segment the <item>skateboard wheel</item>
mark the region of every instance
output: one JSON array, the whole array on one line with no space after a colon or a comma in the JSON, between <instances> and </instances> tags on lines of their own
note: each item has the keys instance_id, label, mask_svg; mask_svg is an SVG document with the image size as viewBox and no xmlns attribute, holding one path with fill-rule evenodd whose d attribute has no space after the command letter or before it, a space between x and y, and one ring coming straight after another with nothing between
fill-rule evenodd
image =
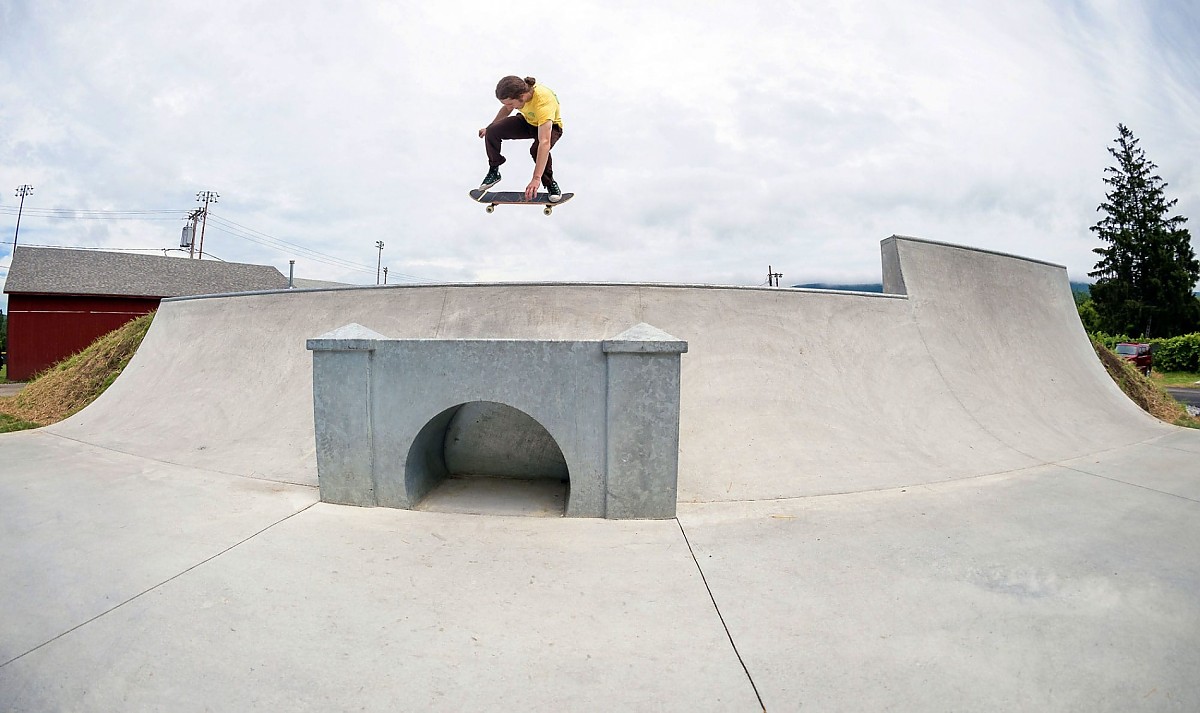
<instances>
[{"instance_id":1,"label":"skateboard wheel","mask_svg":"<svg viewBox=\"0 0 1200 713\"><path fill-rule=\"evenodd\" d=\"M544 214L548 216L552 214L552 208L548 206L543 210Z\"/></svg>"},{"instance_id":2,"label":"skateboard wheel","mask_svg":"<svg viewBox=\"0 0 1200 713\"><path fill-rule=\"evenodd\" d=\"M486 212L490 214L494 212L496 206L494 204L486 207Z\"/></svg>"}]
</instances>

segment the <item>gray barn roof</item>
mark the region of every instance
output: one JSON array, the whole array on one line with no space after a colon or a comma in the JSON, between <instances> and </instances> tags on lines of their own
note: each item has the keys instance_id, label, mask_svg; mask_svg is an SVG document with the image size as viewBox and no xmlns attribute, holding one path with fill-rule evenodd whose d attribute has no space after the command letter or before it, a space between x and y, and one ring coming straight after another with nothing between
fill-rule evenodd
<instances>
[{"instance_id":1,"label":"gray barn roof","mask_svg":"<svg viewBox=\"0 0 1200 713\"><path fill-rule=\"evenodd\" d=\"M17 246L13 254L4 291L8 293L156 297L170 297L287 288L287 278L274 267L268 266L89 250L21 247Z\"/></svg>"},{"instance_id":2,"label":"gray barn roof","mask_svg":"<svg viewBox=\"0 0 1200 713\"><path fill-rule=\"evenodd\" d=\"M297 289L328 288L352 287L356 285L350 283L346 283L302 278L293 278L293 287Z\"/></svg>"}]
</instances>

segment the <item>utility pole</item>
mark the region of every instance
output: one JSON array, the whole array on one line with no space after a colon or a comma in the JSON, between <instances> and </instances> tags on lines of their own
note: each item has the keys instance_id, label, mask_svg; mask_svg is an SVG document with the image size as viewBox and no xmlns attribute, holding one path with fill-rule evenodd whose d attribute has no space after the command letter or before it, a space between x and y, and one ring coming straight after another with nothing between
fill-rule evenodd
<instances>
[{"instance_id":1,"label":"utility pole","mask_svg":"<svg viewBox=\"0 0 1200 713\"><path fill-rule=\"evenodd\" d=\"M189 259L195 258L196 244L196 230L200 217L204 211L198 208L190 213L186 219L191 222L191 231L189 243L187 246L189 249Z\"/></svg>"},{"instance_id":2,"label":"utility pole","mask_svg":"<svg viewBox=\"0 0 1200 713\"><path fill-rule=\"evenodd\" d=\"M779 280L783 275L782 273L777 273L773 271L773 267L769 265L768 270L768 286L777 287L781 286Z\"/></svg>"},{"instance_id":3,"label":"utility pole","mask_svg":"<svg viewBox=\"0 0 1200 713\"><path fill-rule=\"evenodd\" d=\"M206 225L208 212L208 207L210 203L215 203L219 197L218 193L211 191L202 191L197 193L197 202L203 202L203 221L201 225L201 229L199 253L199 259L203 260L203 249L204 233Z\"/></svg>"},{"instance_id":4,"label":"utility pole","mask_svg":"<svg viewBox=\"0 0 1200 713\"><path fill-rule=\"evenodd\" d=\"M21 215L23 211L23 203L26 196L34 191L33 187L27 184L23 184L16 189L15 195L21 198L13 244L15 250L18 238Z\"/></svg>"},{"instance_id":5,"label":"utility pole","mask_svg":"<svg viewBox=\"0 0 1200 713\"><path fill-rule=\"evenodd\" d=\"M383 267L383 284L387 286L388 267Z\"/></svg>"},{"instance_id":6,"label":"utility pole","mask_svg":"<svg viewBox=\"0 0 1200 713\"><path fill-rule=\"evenodd\" d=\"M377 285L381 284L380 283L380 279L381 259L382 251L384 247L384 241L376 241L375 245L379 251L378 255L377 270Z\"/></svg>"}]
</instances>

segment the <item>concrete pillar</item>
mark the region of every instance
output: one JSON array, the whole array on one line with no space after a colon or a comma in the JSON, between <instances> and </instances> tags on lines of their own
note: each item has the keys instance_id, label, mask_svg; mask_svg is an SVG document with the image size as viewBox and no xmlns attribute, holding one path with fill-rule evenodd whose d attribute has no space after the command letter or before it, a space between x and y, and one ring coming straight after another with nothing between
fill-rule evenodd
<instances>
[{"instance_id":1,"label":"concrete pillar","mask_svg":"<svg viewBox=\"0 0 1200 713\"><path fill-rule=\"evenodd\" d=\"M615 519L636 518L669 518L675 516L677 493L681 354L687 351L687 343L642 322L613 339L602 341L602 348L607 356L607 432L606 517Z\"/></svg>"},{"instance_id":2,"label":"concrete pillar","mask_svg":"<svg viewBox=\"0 0 1200 713\"><path fill-rule=\"evenodd\" d=\"M307 348L313 351L313 380L316 451L320 496L324 502L372 507L377 504L374 482L371 364L376 342L383 336L357 324L350 324L307 342Z\"/></svg>"}]
</instances>

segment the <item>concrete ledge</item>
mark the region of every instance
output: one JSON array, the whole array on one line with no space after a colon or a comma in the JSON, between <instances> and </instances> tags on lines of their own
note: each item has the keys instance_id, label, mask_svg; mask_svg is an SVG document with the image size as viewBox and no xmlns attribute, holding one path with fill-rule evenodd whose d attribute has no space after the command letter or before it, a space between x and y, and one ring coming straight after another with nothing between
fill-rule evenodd
<instances>
[{"instance_id":1,"label":"concrete ledge","mask_svg":"<svg viewBox=\"0 0 1200 713\"><path fill-rule=\"evenodd\" d=\"M672 353L676 354L685 353L688 347L686 341L678 340L665 332L645 323L640 323L613 338L601 341L602 349L605 353L660 353L665 354Z\"/></svg>"},{"instance_id":2,"label":"concrete ledge","mask_svg":"<svg viewBox=\"0 0 1200 713\"><path fill-rule=\"evenodd\" d=\"M386 338L381 335L359 324L351 323L313 339L307 340L306 345L307 349L313 351L338 351L373 350L377 341Z\"/></svg>"},{"instance_id":3,"label":"concrete ledge","mask_svg":"<svg viewBox=\"0 0 1200 713\"><path fill-rule=\"evenodd\" d=\"M688 343L642 323L609 340L388 339L360 325L350 324L306 342L313 355L313 386L318 478L323 502L413 509L452 472L447 463L447 436L457 413L466 406L481 414L518 410L520 418L485 419L487 426L466 438L456 437L455 462L477 464L514 452L509 441L529 432L529 419L546 430L565 463L569 488L565 515L578 517L673 518L677 494L680 378L680 358ZM495 471L507 473L503 464L495 464ZM463 441L476 451L465 453Z\"/></svg>"}]
</instances>

